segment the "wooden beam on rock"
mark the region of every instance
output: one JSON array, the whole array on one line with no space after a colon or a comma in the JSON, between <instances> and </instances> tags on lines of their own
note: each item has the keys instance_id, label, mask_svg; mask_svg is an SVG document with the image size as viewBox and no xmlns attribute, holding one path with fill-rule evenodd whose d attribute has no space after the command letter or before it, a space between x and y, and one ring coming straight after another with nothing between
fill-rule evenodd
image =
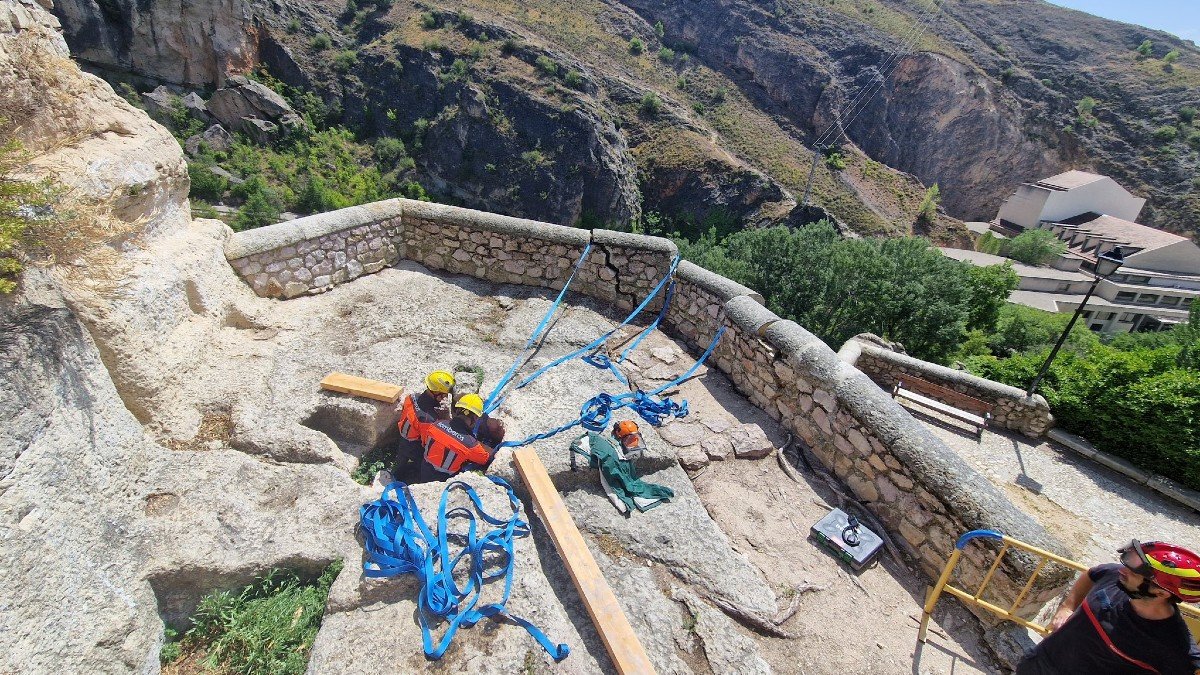
<instances>
[{"instance_id":1,"label":"wooden beam on rock","mask_svg":"<svg viewBox=\"0 0 1200 675\"><path fill-rule=\"evenodd\" d=\"M328 375L319 383L322 389L368 398L393 404L397 402L403 390L401 386L336 372Z\"/></svg>"},{"instance_id":2,"label":"wooden beam on rock","mask_svg":"<svg viewBox=\"0 0 1200 675\"><path fill-rule=\"evenodd\" d=\"M654 668L605 579L536 452L527 447L514 451L514 461L519 475L530 491L534 504L549 534L573 581L618 673L631 675L654 674Z\"/></svg>"}]
</instances>

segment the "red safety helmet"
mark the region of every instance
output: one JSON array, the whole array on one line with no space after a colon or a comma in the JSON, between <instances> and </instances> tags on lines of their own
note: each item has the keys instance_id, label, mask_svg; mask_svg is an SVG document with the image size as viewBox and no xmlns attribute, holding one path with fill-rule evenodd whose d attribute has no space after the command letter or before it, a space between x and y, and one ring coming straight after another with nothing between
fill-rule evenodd
<instances>
[{"instance_id":1,"label":"red safety helmet","mask_svg":"<svg viewBox=\"0 0 1200 675\"><path fill-rule=\"evenodd\" d=\"M1169 543L1153 541L1142 543L1134 539L1129 546L1119 550L1121 563L1135 573L1148 578L1155 584L1184 602L1200 602L1200 556L1187 549Z\"/></svg>"},{"instance_id":2,"label":"red safety helmet","mask_svg":"<svg viewBox=\"0 0 1200 675\"><path fill-rule=\"evenodd\" d=\"M622 446L626 450L633 450L641 447L641 436L637 423L632 421L626 420L615 423L612 429L612 435L619 440Z\"/></svg>"}]
</instances>

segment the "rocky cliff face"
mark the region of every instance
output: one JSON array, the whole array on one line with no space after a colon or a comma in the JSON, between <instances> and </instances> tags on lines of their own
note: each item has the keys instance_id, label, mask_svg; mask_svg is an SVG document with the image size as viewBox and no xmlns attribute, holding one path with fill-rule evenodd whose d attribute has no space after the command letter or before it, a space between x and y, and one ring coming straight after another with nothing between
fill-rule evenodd
<instances>
[{"instance_id":1,"label":"rocky cliff face","mask_svg":"<svg viewBox=\"0 0 1200 675\"><path fill-rule=\"evenodd\" d=\"M461 26L455 12L416 4L364 5L354 14L334 0L280 5L229 0L198 3L134 3L130 0L63 0L57 10L77 51L90 62L194 87L214 84L261 61L291 84L313 87L357 121L395 109L402 121L433 120L430 151L417 157L426 179L442 194L475 206L566 223L587 214L620 222L638 214L638 188L650 209L677 209L680 184L692 182L710 188L686 193L702 201L691 215L741 203L752 221L781 220L806 184L807 144L819 139L849 146L926 184L939 183L947 212L963 219L990 219L1016 184L1073 167L1103 171L1151 200L1143 220L1182 232L1192 226L1200 203L1192 177L1199 160L1183 137L1163 144L1151 132L1196 99L1200 50L1171 36L1084 15L1040 2L946 0L932 12L893 0L870 6L780 3L773 7L737 0L704 0L684 4L654 0L593 1L563 8L538 1L513 14L482 0L463 4ZM879 190L895 192L895 180L866 187L821 170L815 202L860 232L905 233L911 228L915 206L910 198L875 200ZM695 166L692 177L643 169L640 185L629 150L671 128L711 135L717 150ZM334 47L359 51L359 67L337 70L308 43L316 33L330 36ZM501 169L502 159L535 149L556 154L554 163ZM654 92L675 115L647 119L637 106L642 92ZM1099 100L1095 120L1077 124L1076 103L1086 95ZM773 185L764 191L738 177L747 164ZM1145 37L1155 41L1155 58L1138 60L1132 49ZM562 67L556 75L536 71L539 55ZM454 76L471 84L445 82L455 60L469 66ZM1184 55L1173 68L1158 60L1171 48ZM634 154L644 167L663 167L646 151ZM580 85L561 86L568 69L583 77ZM627 46L633 37L648 45L643 55ZM509 46L497 60L490 49L503 39ZM661 39L650 26L662 23Z\"/></svg>"}]
</instances>

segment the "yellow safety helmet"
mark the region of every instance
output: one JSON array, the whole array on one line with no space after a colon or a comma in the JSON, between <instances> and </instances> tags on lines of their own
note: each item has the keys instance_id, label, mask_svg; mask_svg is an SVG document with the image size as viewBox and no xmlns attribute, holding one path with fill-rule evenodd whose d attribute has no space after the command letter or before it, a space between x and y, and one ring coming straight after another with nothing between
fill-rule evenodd
<instances>
[{"instance_id":1,"label":"yellow safety helmet","mask_svg":"<svg viewBox=\"0 0 1200 675\"><path fill-rule=\"evenodd\" d=\"M426 377L425 382L426 388L430 391L443 394L448 394L455 385L455 377L449 372L440 370L432 372Z\"/></svg>"},{"instance_id":2,"label":"yellow safety helmet","mask_svg":"<svg viewBox=\"0 0 1200 675\"><path fill-rule=\"evenodd\" d=\"M475 414L477 416L483 416L483 401L479 395L473 393L462 396L455 405L456 408Z\"/></svg>"}]
</instances>

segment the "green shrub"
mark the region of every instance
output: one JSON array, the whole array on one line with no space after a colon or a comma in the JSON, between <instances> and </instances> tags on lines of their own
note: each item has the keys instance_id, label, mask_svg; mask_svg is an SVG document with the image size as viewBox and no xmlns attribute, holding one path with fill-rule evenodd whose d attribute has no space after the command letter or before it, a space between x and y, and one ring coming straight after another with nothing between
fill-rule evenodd
<instances>
[{"instance_id":1,"label":"green shrub","mask_svg":"<svg viewBox=\"0 0 1200 675\"><path fill-rule=\"evenodd\" d=\"M274 569L239 592L222 591L203 597L192 617L194 624L185 637L182 646L208 653L202 664L207 668L223 672L234 672L246 675L287 675L304 673L307 667L308 655L320 627L329 590L342 568L342 563L338 561L328 566L315 583L304 583L295 572Z\"/></svg>"},{"instance_id":2,"label":"green shrub","mask_svg":"<svg viewBox=\"0 0 1200 675\"><path fill-rule=\"evenodd\" d=\"M371 485L378 472L389 468L387 462L392 456L385 448L374 448L363 454L358 465L351 474L351 479L362 485Z\"/></svg>"},{"instance_id":3,"label":"green shrub","mask_svg":"<svg viewBox=\"0 0 1200 675\"><path fill-rule=\"evenodd\" d=\"M1007 82L1013 75L1015 71L1013 67L1009 66L1001 70L999 74L999 77L1002 82Z\"/></svg>"},{"instance_id":4,"label":"green shrub","mask_svg":"<svg viewBox=\"0 0 1200 675\"><path fill-rule=\"evenodd\" d=\"M297 33L301 28L301 24L298 18L293 17L289 21L286 28L288 33L293 34Z\"/></svg>"},{"instance_id":5,"label":"green shrub","mask_svg":"<svg viewBox=\"0 0 1200 675\"><path fill-rule=\"evenodd\" d=\"M334 58L333 63L333 68L339 72L347 72L357 65L358 59L357 52L350 49L340 51Z\"/></svg>"},{"instance_id":6,"label":"green shrub","mask_svg":"<svg viewBox=\"0 0 1200 675\"><path fill-rule=\"evenodd\" d=\"M1180 52L1174 49L1165 54L1162 60L1165 66L1172 66L1180 57Z\"/></svg>"},{"instance_id":7,"label":"green shrub","mask_svg":"<svg viewBox=\"0 0 1200 675\"><path fill-rule=\"evenodd\" d=\"M1164 125L1155 129L1153 133L1154 138L1159 141L1164 143L1174 141L1178 135L1178 129L1172 125Z\"/></svg>"},{"instance_id":8,"label":"green shrub","mask_svg":"<svg viewBox=\"0 0 1200 675\"><path fill-rule=\"evenodd\" d=\"M641 55L645 50L645 43L639 38L635 36L629 40L629 51L635 55Z\"/></svg>"},{"instance_id":9,"label":"green shrub","mask_svg":"<svg viewBox=\"0 0 1200 675\"><path fill-rule=\"evenodd\" d=\"M655 34L660 40L664 37L665 33L664 25L661 20L656 21L653 27Z\"/></svg>"},{"instance_id":10,"label":"green shrub","mask_svg":"<svg viewBox=\"0 0 1200 675\"><path fill-rule=\"evenodd\" d=\"M1192 106L1185 105L1180 108L1177 114L1180 121L1185 124L1189 124L1193 123L1197 116L1197 109Z\"/></svg>"},{"instance_id":11,"label":"green shrub","mask_svg":"<svg viewBox=\"0 0 1200 675\"><path fill-rule=\"evenodd\" d=\"M844 170L846 166L845 160L841 153L837 151L830 151L826 153L825 162L826 166L833 170Z\"/></svg>"},{"instance_id":12,"label":"green shrub","mask_svg":"<svg viewBox=\"0 0 1200 675\"><path fill-rule=\"evenodd\" d=\"M1188 135L1186 140L1189 145L1196 150L1200 150L1200 131L1194 131Z\"/></svg>"},{"instance_id":13,"label":"green shrub","mask_svg":"<svg viewBox=\"0 0 1200 675\"><path fill-rule=\"evenodd\" d=\"M659 59L665 62L670 63L674 61L675 57L675 52L669 48L665 47L659 48L658 55Z\"/></svg>"},{"instance_id":14,"label":"green shrub","mask_svg":"<svg viewBox=\"0 0 1200 675\"><path fill-rule=\"evenodd\" d=\"M564 77L564 83L569 87L576 89L581 89L584 85L584 80L582 76L578 71L572 70L568 70Z\"/></svg>"},{"instance_id":15,"label":"green shrub","mask_svg":"<svg viewBox=\"0 0 1200 675\"><path fill-rule=\"evenodd\" d=\"M412 146L416 149L422 148L425 136L430 125L430 120L423 118L419 118L413 122L412 131Z\"/></svg>"},{"instance_id":16,"label":"green shrub","mask_svg":"<svg viewBox=\"0 0 1200 675\"><path fill-rule=\"evenodd\" d=\"M234 220L232 227L235 231L243 231L277 223L280 215L279 209L275 206L264 192L255 192L247 198Z\"/></svg>"},{"instance_id":17,"label":"green shrub","mask_svg":"<svg viewBox=\"0 0 1200 675\"><path fill-rule=\"evenodd\" d=\"M22 268L19 256L32 238L31 233L47 218L42 215L53 204L55 189L48 180L36 181L28 179L24 175L30 156L18 139L9 139L0 144L0 293L9 293L16 289L16 280ZM0 127L6 121L0 119Z\"/></svg>"},{"instance_id":18,"label":"green shrub","mask_svg":"<svg viewBox=\"0 0 1200 675\"><path fill-rule=\"evenodd\" d=\"M459 26L468 26L472 24L474 20L472 16L464 10L460 9L456 14L455 21Z\"/></svg>"},{"instance_id":19,"label":"green shrub","mask_svg":"<svg viewBox=\"0 0 1200 675\"><path fill-rule=\"evenodd\" d=\"M316 35L312 38L310 43L313 49L321 51L330 48L332 44L332 42L328 35L322 33Z\"/></svg>"},{"instance_id":20,"label":"green shrub","mask_svg":"<svg viewBox=\"0 0 1200 675\"><path fill-rule=\"evenodd\" d=\"M188 169L191 185L189 196L206 200L212 202L221 200L229 187L229 181L224 177L212 172L209 168L197 163L189 163Z\"/></svg>"},{"instance_id":21,"label":"green shrub","mask_svg":"<svg viewBox=\"0 0 1200 675\"><path fill-rule=\"evenodd\" d=\"M539 148L537 148L521 153L521 160L530 168L539 168L545 166L549 163L545 155Z\"/></svg>"},{"instance_id":22,"label":"green shrub","mask_svg":"<svg viewBox=\"0 0 1200 675\"><path fill-rule=\"evenodd\" d=\"M1170 345L1157 348L1139 347L1126 351L1097 343L1085 352L1065 350L1057 356L1038 390L1047 400L1058 424L1068 431L1085 436L1099 449L1123 457L1141 467L1178 481L1193 489L1200 489L1200 438L1195 420L1200 413L1200 372L1174 366L1180 346ZM969 369L978 375L1022 388L1027 386L1048 354L1049 348L1004 359L986 357L967 360Z\"/></svg>"},{"instance_id":23,"label":"green shrub","mask_svg":"<svg viewBox=\"0 0 1200 675\"><path fill-rule=\"evenodd\" d=\"M389 137L378 138L374 145L374 153L377 160L385 166L389 166L393 165L402 158L406 156L406 149L403 141L397 138Z\"/></svg>"},{"instance_id":24,"label":"green shrub","mask_svg":"<svg viewBox=\"0 0 1200 675\"><path fill-rule=\"evenodd\" d=\"M1052 80L1048 78L1044 78L1040 80L1040 81L1043 86L1050 87L1052 84Z\"/></svg>"},{"instance_id":25,"label":"green shrub","mask_svg":"<svg viewBox=\"0 0 1200 675\"><path fill-rule=\"evenodd\" d=\"M1142 58L1150 57L1152 54L1152 41L1148 38L1143 40L1141 44L1135 49Z\"/></svg>"},{"instance_id":26,"label":"green shrub","mask_svg":"<svg viewBox=\"0 0 1200 675\"><path fill-rule=\"evenodd\" d=\"M535 61L536 68L545 75L550 76L556 75L558 71L558 64L548 57L544 55L539 55Z\"/></svg>"},{"instance_id":27,"label":"green shrub","mask_svg":"<svg viewBox=\"0 0 1200 675\"><path fill-rule=\"evenodd\" d=\"M440 23L438 16L431 12L423 12L419 19L421 27L427 30L431 30L439 27Z\"/></svg>"},{"instance_id":28,"label":"green shrub","mask_svg":"<svg viewBox=\"0 0 1200 675\"><path fill-rule=\"evenodd\" d=\"M442 83L458 82L468 80L470 72L468 63L462 59L455 59L448 70L442 73L439 77Z\"/></svg>"},{"instance_id":29,"label":"green shrub","mask_svg":"<svg viewBox=\"0 0 1200 675\"><path fill-rule=\"evenodd\" d=\"M653 92L647 92L642 97L639 108L642 113L650 117L655 117L661 112L663 105L661 99Z\"/></svg>"},{"instance_id":30,"label":"green shrub","mask_svg":"<svg viewBox=\"0 0 1200 675\"><path fill-rule=\"evenodd\" d=\"M1033 228L1025 231L1004 243L1002 253L1008 257L1023 263L1031 265L1046 265L1066 251L1067 245L1049 230L1037 228Z\"/></svg>"}]
</instances>

